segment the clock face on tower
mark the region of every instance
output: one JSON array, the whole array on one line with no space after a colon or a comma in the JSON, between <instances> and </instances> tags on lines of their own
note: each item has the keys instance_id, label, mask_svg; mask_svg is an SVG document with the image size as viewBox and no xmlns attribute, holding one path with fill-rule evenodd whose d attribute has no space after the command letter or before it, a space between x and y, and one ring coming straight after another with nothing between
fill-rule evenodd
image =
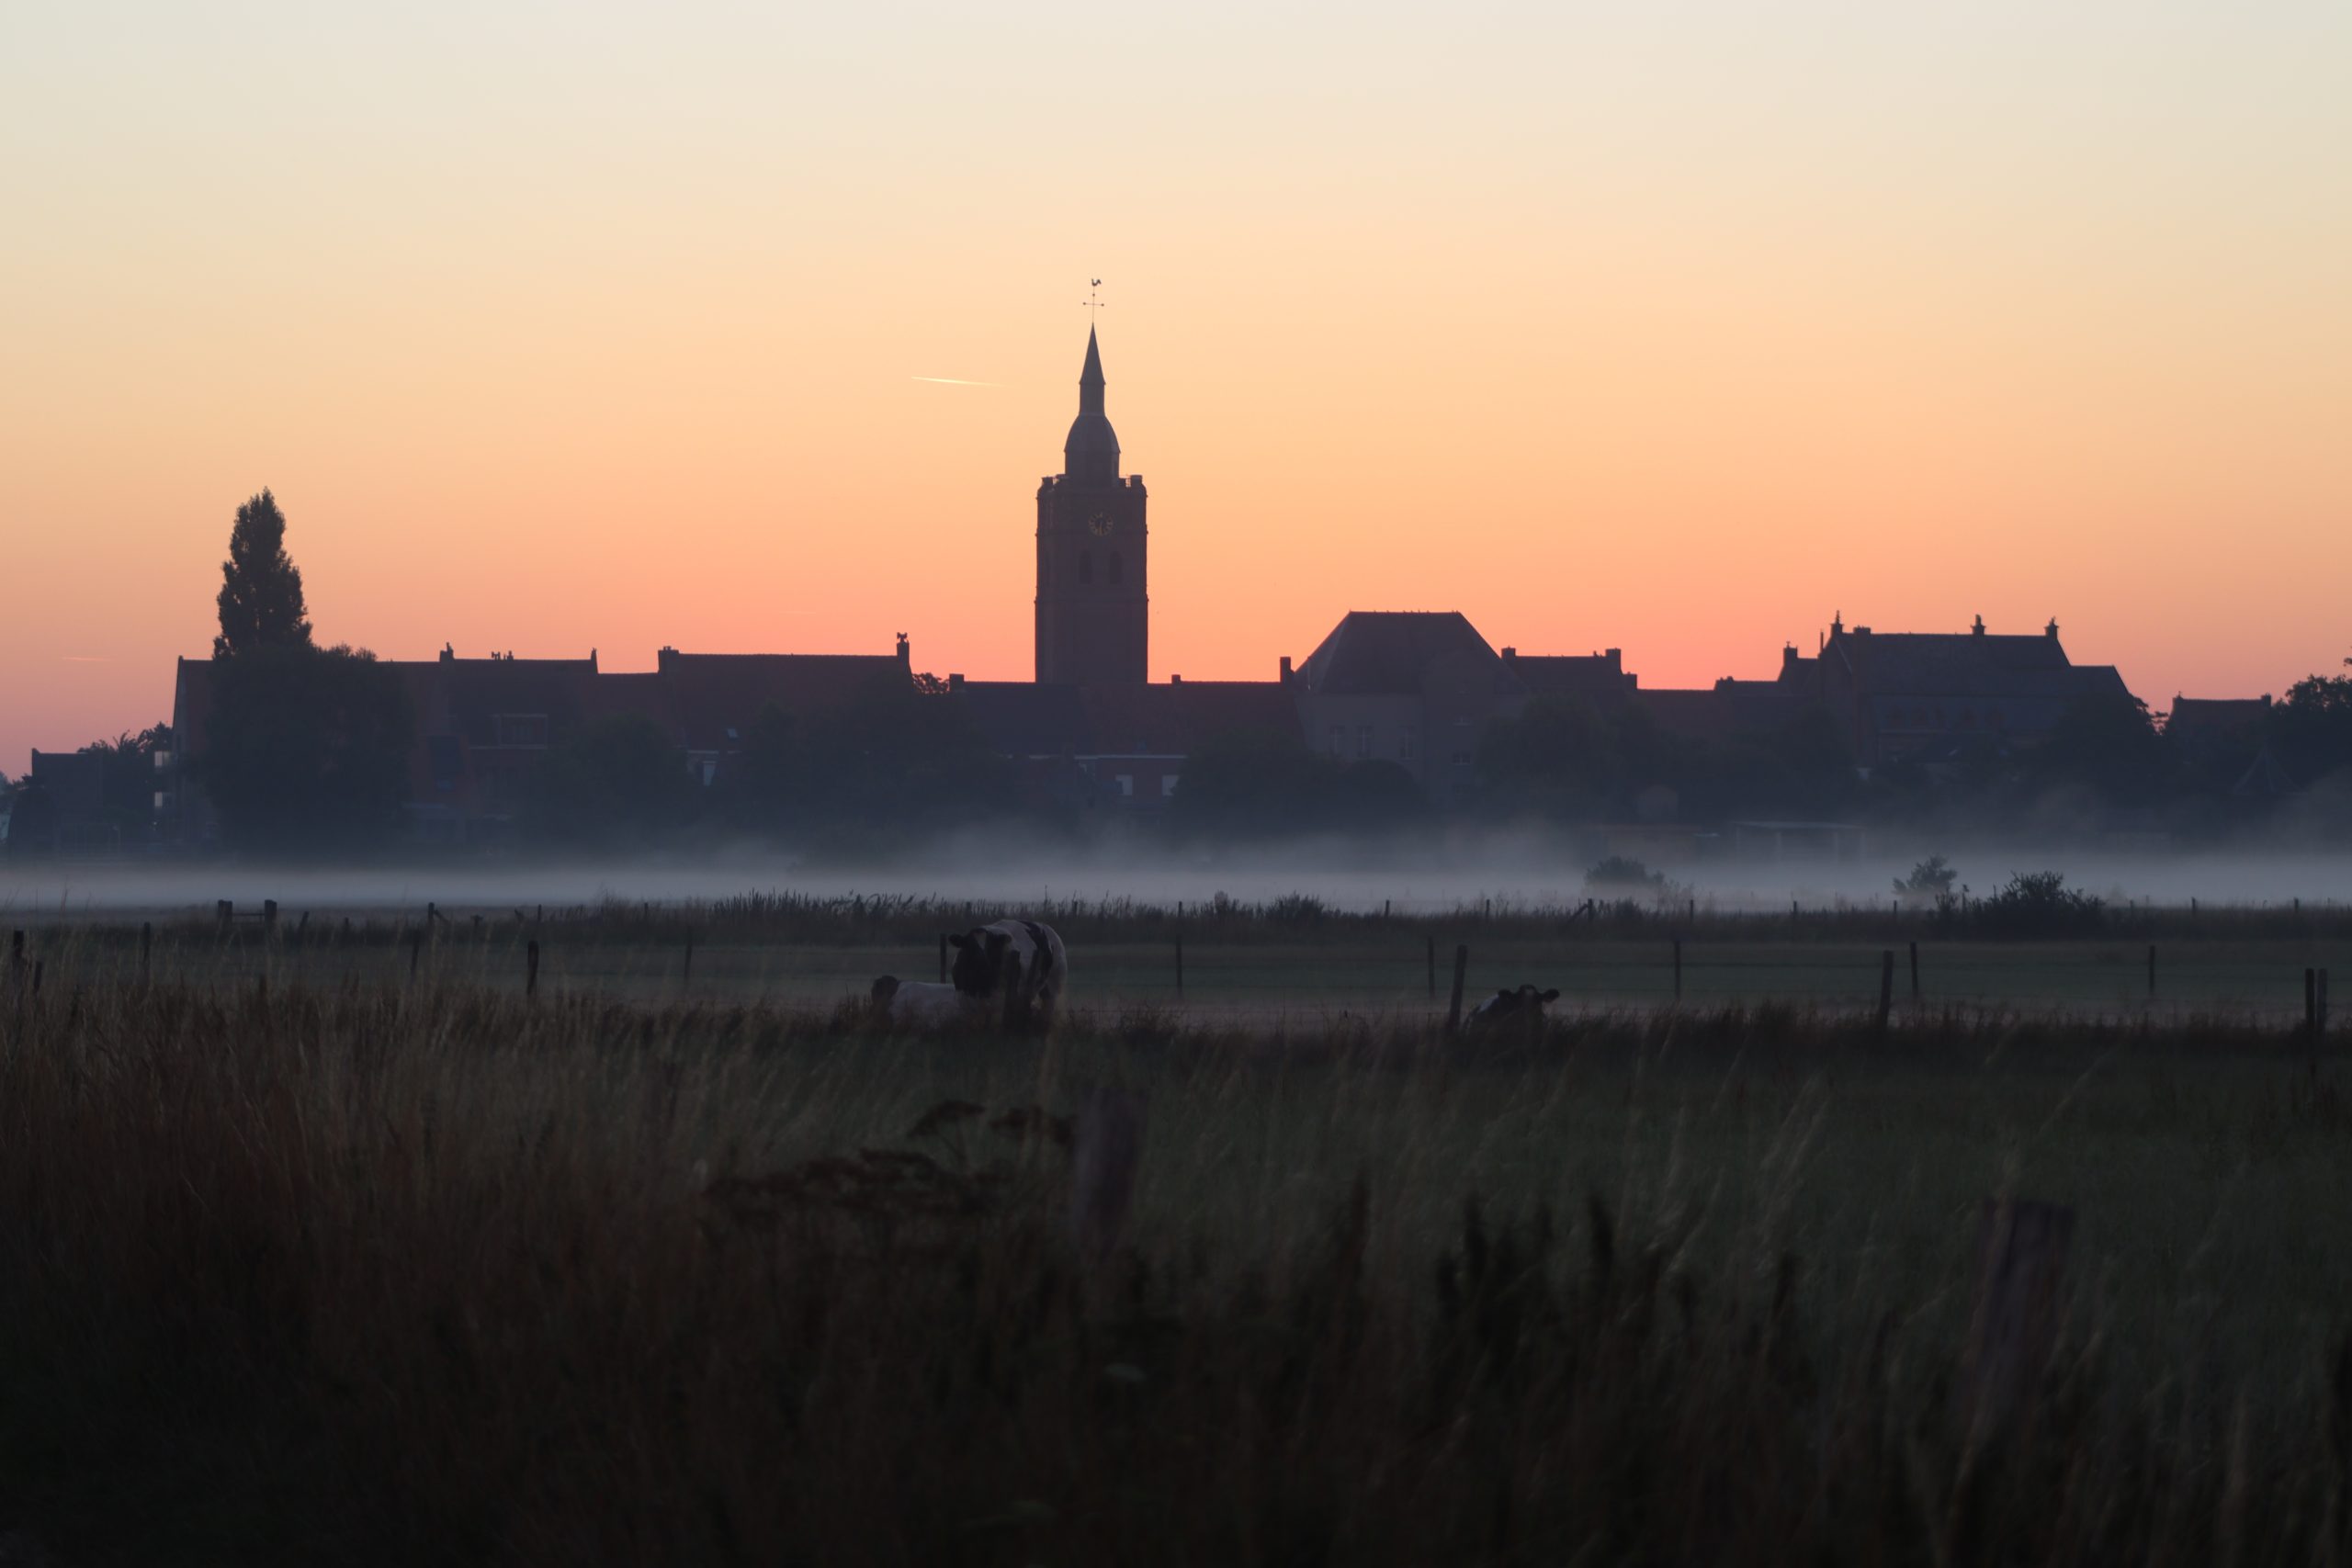
<instances>
[{"instance_id":1,"label":"clock face on tower","mask_svg":"<svg viewBox=\"0 0 2352 1568\"><path fill-rule=\"evenodd\" d=\"M1113 531L1114 520L1107 512L1095 512L1088 520L1088 527L1096 536L1106 536Z\"/></svg>"}]
</instances>

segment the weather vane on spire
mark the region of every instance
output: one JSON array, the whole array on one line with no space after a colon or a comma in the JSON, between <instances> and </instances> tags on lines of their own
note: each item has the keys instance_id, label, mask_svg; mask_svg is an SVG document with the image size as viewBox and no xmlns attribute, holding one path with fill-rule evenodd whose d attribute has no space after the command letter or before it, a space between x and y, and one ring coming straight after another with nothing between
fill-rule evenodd
<instances>
[{"instance_id":1,"label":"weather vane on spire","mask_svg":"<svg viewBox=\"0 0 2352 1568\"><path fill-rule=\"evenodd\" d=\"M1099 299L1098 293L1102 280L1097 277L1090 279L1090 293L1088 300L1083 303L1090 311L1090 320L1093 319L1091 314L1105 307L1105 303Z\"/></svg>"}]
</instances>

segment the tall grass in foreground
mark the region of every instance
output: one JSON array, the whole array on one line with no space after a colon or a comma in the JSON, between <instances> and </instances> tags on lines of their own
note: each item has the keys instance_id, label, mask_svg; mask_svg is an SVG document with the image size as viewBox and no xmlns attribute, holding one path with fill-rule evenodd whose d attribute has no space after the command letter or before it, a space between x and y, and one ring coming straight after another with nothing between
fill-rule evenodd
<instances>
[{"instance_id":1,"label":"tall grass in foreground","mask_svg":"<svg viewBox=\"0 0 2352 1568\"><path fill-rule=\"evenodd\" d=\"M1544 1037L1452 1053L1408 1031L1352 1024L1317 1040L1197 1035L1149 1016L1035 1042L885 1039L841 1017L513 1000L465 987L202 989L125 984L0 997L0 1529L27 1528L72 1561L1166 1562L2339 1561L2346 1546L2352 1364L2313 1357L2302 1377L2127 1378L2087 1309L2015 1427L1974 1431L1965 1420L1948 1277L1931 1269L1856 1273L1833 1314L1807 1283L1831 1235L1788 1223L1805 1159L1829 1120L1896 1114L1871 1091L1840 1100L1822 1078L1904 1068L1855 1055L1858 1031L1789 1010L1576 1021ZM1080 1084L1109 1079L1154 1090L1146 1161L1199 1185L1145 1191L1125 1247L1091 1268L1068 1247L1062 1126ZM2170 1115L2199 1141L2263 1140L2293 1164L2333 1159L2352 1121L2319 1074L2284 1059L2219 1122L2163 1083L2109 1106L2118 1149L2132 1116ZM1630 1149L1641 1116L1669 1123L1649 1157L1563 1149L1543 1179L1500 1182L1548 1140L1613 1126ZM1905 1100L1903 1137L1973 1136L1951 1081ZM2047 1046L2029 1030L1951 1023L1939 1048L1983 1062ZM2192 1042L2077 1028L2061 1045L2278 1052L2261 1036ZM1673 1051L1713 1063L1689 1102L1645 1099ZM1689 1171L1711 1125L1741 1155ZM1790 1082L1747 1077L1748 1057L1779 1056Z\"/></svg>"}]
</instances>

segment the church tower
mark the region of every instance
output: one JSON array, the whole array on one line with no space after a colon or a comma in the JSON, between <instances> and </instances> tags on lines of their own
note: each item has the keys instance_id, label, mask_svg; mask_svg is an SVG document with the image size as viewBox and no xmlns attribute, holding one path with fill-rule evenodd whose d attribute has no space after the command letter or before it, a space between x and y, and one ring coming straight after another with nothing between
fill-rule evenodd
<instances>
[{"instance_id":1,"label":"church tower","mask_svg":"<svg viewBox=\"0 0 2352 1568\"><path fill-rule=\"evenodd\" d=\"M1147 494L1140 476L1120 477L1118 440L1104 412L1104 380L1096 336L1091 329L1080 386L1080 410L1066 439L1064 473L1045 479L1038 492L1035 678L1040 682L1095 685L1142 684L1148 681Z\"/></svg>"}]
</instances>

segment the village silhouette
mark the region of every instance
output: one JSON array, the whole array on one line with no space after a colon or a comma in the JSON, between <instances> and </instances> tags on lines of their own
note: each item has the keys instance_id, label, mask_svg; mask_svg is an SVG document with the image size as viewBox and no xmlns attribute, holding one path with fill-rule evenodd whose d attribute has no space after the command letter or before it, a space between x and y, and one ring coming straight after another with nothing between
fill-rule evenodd
<instances>
[{"instance_id":1,"label":"village silhouette","mask_svg":"<svg viewBox=\"0 0 2352 1568\"><path fill-rule=\"evenodd\" d=\"M924 669L908 634L876 653L700 654L662 647L651 672L606 672L597 658L470 657L397 661L317 645L275 496L265 491L239 509L219 599L222 628L211 655L177 661L167 724L72 750L38 751L7 799L6 846L14 858L241 851L311 855L590 847L627 850L763 836L783 843L872 849L928 828L1008 818L1047 829L1237 839L1320 833L1401 834L1443 822L1541 821L1580 829L1593 852L1672 863L1715 853L1859 857L1881 829L2022 832L2143 849L2246 831L2341 833L2352 818L2352 679L2314 674L2285 696L2176 697L2159 719L2111 665L2075 663L2055 621L2028 632L1881 630L1835 615L1812 649L1783 646L1775 673L1691 689L1645 687L1620 650L1521 652L1450 610L1350 612L1302 660L1282 655L1263 681L1150 681L1149 525L1144 476L1123 471L1099 338L1090 327L1061 468L1037 489L1034 680L985 682Z\"/></svg>"}]
</instances>

